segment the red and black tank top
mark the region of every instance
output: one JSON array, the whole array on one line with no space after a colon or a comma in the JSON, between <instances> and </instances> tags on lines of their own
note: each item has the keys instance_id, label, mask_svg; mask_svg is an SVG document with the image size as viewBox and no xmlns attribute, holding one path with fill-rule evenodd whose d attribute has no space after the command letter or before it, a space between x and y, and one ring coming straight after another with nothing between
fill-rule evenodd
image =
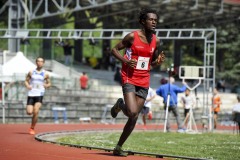
<instances>
[{"instance_id":1,"label":"red and black tank top","mask_svg":"<svg viewBox=\"0 0 240 160\"><path fill-rule=\"evenodd\" d=\"M138 34L138 31L134 31L134 39L133 43L131 47L126 49L125 53L124 58L129 59L136 59L137 63L136 67L132 68L128 66L124 63L122 63L122 76L123 84L128 83L138 86L139 86L147 88L149 87L150 75L150 65L152 61L152 57L156 48L156 37L153 33L153 36L152 40L150 44L142 42Z\"/></svg>"}]
</instances>

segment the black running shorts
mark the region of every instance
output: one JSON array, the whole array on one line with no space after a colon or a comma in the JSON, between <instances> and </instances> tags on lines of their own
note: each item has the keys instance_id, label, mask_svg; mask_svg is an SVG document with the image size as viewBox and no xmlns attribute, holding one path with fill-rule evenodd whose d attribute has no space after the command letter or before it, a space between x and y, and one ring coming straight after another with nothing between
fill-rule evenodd
<instances>
[{"instance_id":1,"label":"black running shorts","mask_svg":"<svg viewBox=\"0 0 240 160\"><path fill-rule=\"evenodd\" d=\"M145 100L147 96L148 92L148 88L146 88L138 86L133 85L133 84L126 83L122 86L123 94L130 92L133 92L138 96L144 99Z\"/></svg>"},{"instance_id":2,"label":"black running shorts","mask_svg":"<svg viewBox=\"0 0 240 160\"><path fill-rule=\"evenodd\" d=\"M27 101L27 105L33 105L38 102L42 103L43 97L44 96L35 96L31 97L33 96L28 96Z\"/></svg>"}]
</instances>

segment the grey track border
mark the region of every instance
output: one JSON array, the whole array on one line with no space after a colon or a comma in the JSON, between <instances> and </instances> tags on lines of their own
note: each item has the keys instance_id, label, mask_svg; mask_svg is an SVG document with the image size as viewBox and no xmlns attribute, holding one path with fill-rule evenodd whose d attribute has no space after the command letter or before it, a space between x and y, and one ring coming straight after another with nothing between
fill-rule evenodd
<instances>
[{"instance_id":1,"label":"grey track border","mask_svg":"<svg viewBox=\"0 0 240 160\"><path fill-rule=\"evenodd\" d=\"M94 131L95 132L108 131L112 131L114 130L113 129L93 129L89 130L84 130L66 131L62 131L48 132L40 133L34 136L37 141L51 143L66 146L78 148L85 148L90 150L94 149L97 150L101 150L107 152L112 152L113 150L113 149L97 147L82 145L71 144L67 143L63 143L44 139L44 137L49 136L49 137L52 136L52 137L56 136L74 134L84 132L90 132ZM157 158L176 158L192 160L206 160L208 159L200 158L190 157L173 155L161 154L152 153L146 152L142 152L126 150L124 152L128 153L128 155L142 155L149 156ZM114 129L115 131L117 131L118 130Z\"/></svg>"}]
</instances>

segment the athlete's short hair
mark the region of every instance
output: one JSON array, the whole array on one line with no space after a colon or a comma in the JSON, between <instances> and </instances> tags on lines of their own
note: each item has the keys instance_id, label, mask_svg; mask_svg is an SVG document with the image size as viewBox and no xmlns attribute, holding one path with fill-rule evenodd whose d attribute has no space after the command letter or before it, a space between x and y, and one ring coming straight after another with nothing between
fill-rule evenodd
<instances>
[{"instance_id":1,"label":"athlete's short hair","mask_svg":"<svg viewBox=\"0 0 240 160\"><path fill-rule=\"evenodd\" d=\"M145 8L141 9L141 10L139 14L139 23L142 24L142 20L146 20L147 18L147 14L150 13L156 14L158 20L159 18L159 16L156 10L149 8Z\"/></svg>"},{"instance_id":2,"label":"athlete's short hair","mask_svg":"<svg viewBox=\"0 0 240 160\"><path fill-rule=\"evenodd\" d=\"M39 59L43 59L43 62L45 62L45 59L42 57L40 56L36 58L36 63L38 60Z\"/></svg>"}]
</instances>

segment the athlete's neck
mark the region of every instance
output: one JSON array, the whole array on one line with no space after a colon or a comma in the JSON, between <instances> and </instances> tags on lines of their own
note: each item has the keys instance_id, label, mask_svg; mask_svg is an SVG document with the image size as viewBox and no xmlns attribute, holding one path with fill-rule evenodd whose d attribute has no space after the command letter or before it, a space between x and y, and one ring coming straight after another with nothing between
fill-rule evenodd
<instances>
[{"instance_id":1,"label":"athlete's neck","mask_svg":"<svg viewBox=\"0 0 240 160\"><path fill-rule=\"evenodd\" d=\"M153 34L152 30L147 30L143 28L141 31L142 31L142 32L145 36L148 43L151 43L152 39L152 34Z\"/></svg>"},{"instance_id":2,"label":"athlete's neck","mask_svg":"<svg viewBox=\"0 0 240 160\"><path fill-rule=\"evenodd\" d=\"M39 72L42 71L42 67L38 67L35 69Z\"/></svg>"}]
</instances>

